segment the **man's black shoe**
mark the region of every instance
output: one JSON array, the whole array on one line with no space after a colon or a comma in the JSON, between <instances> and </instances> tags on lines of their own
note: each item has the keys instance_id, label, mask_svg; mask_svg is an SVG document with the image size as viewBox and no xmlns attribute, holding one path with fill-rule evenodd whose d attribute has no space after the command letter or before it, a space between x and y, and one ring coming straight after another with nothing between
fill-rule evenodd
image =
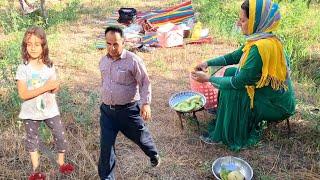
<instances>
[{"instance_id":1,"label":"man's black shoe","mask_svg":"<svg viewBox=\"0 0 320 180\"><path fill-rule=\"evenodd\" d=\"M158 154L154 156L155 157L150 158L151 165L152 167L156 167L160 165L161 159L160 161L160 157Z\"/></svg>"}]
</instances>

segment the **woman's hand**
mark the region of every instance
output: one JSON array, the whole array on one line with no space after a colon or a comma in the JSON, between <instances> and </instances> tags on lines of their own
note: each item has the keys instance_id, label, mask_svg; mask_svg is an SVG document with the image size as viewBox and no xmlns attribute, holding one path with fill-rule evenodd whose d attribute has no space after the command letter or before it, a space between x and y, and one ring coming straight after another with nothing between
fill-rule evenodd
<instances>
[{"instance_id":1,"label":"woman's hand","mask_svg":"<svg viewBox=\"0 0 320 180\"><path fill-rule=\"evenodd\" d=\"M198 64L194 69L194 71L207 71L205 70L209 67L208 66L207 62L205 62Z\"/></svg>"},{"instance_id":2,"label":"woman's hand","mask_svg":"<svg viewBox=\"0 0 320 180\"><path fill-rule=\"evenodd\" d=\"M203 71L195 71L191 72L191 74L192 79L193 79L197 81L202 83L207 82L209 81L210 77L208 74Z\"/></svg>"}]
</instances>

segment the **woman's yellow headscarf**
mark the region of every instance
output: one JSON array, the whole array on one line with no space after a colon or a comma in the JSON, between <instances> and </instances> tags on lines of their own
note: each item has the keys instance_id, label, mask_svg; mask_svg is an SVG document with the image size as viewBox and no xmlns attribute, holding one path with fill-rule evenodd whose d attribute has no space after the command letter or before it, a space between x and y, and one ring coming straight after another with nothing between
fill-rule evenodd
<instances>
[{"instance_id":1,"label":"woman's yellow headscarf","mask_svg":"<svg viewBox=\"0 0 320 180\"><path fill-rule=\"evenodd\" d=\"M239 64L240 68L245 64L248 55L251 47L256 44L263 63L261 79L257 82L255 86L246 86L247 92L250 98L251 102L251 108L253 108L253 104L254 98L255 88L261 88L270 84L274 90L278 90L282 88L287 90L287 86L285 82L287 74L287 66L284 52L282 44L280 40L274 35L271 32L277 29L280 19L280 14L278 4L270 2L272 0L249 0L249 17L248 28L249 34L246 38L246 43L242 51L244 52Z\"/></svg>"}]
</instances>

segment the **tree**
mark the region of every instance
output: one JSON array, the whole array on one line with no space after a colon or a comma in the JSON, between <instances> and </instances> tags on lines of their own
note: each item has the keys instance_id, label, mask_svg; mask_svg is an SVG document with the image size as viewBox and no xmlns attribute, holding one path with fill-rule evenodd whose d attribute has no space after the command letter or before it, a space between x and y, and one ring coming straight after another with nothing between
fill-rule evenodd
<instances>
[{"instance_id":1,"label":"tree","mask_svg":"<svg viewBox=\"0 0 320 180\"><path fill-rule=\"evenodd\" d=\"M40 11L40 15L44 18L46 24L47 24L48 16L45 6L45 0L38 0L34 1L26 0L19 0L23 13L24 14L28 14L39 10Z\"/></svg>"}]
</instances>

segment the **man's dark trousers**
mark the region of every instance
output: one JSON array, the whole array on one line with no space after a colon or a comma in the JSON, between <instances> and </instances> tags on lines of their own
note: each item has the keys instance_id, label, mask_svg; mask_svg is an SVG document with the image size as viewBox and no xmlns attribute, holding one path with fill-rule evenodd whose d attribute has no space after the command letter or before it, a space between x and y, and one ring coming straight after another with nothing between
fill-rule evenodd
<instances>
[{"instance_id":1,"label":"man's dark trousers","mask_svg":"<svg viewBox=\"0 0 320 180\"><path fill-rule=\"evenodd\" d=\"M122 108L114 108L111 106L103 104L100 107L101 114L100 119L100 136L100 156L98 168L100 179L115 179L114 173L115 167L115 153L114 146L117 134L120 131L128 138L136 143L144 152L147 156L151 158L158 154L156 147L149 131L147 127L145 126L144 121L140 115L140 110L139 103L137 102L130 106Z\"/></svg>"}]
</instances>

